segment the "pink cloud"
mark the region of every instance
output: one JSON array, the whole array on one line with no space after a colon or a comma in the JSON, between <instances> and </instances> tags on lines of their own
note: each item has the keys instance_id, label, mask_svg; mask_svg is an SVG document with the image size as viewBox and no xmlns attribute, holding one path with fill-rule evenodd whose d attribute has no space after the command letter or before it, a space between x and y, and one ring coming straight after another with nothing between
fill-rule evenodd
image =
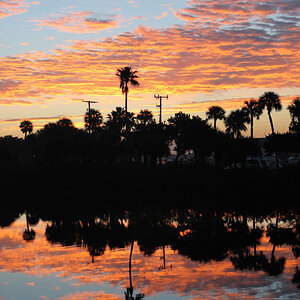
<instances>
[{"instance_id":1,"label":"pink cloud","mask_svg":"<svg viewBox=\"0 0 300 300\"><path fill-rule=\"evenodd\" d=\"M156 17L156 19L161 19L166 17L166 15L167 17L169 13L167 12L162 13L160 16Z\"/></svg>"},{"instance_id":2,"label":"pink cloud","mask_svg":"<svg viewBox=\"0 0 300 300\"><path fill-rule=\"evenodd\" d=\"M70 95L70 99L77 98L84 99L86 95L120 95L119 85L115 73L116 68L129 65L140 72L140 88L132 89L130 93L149 94L157 92L171 94L202 93L243 88L266 88L300 87L299 76L299 48L300 34L293 10L289 11L282 1L276 0L267 3L255 1L246 1L246 6L251 11L246 11L235 2L229 10L233 17L223 22L219 21L227 14L225 7L231 3L227 0L223 2L207 1L201 6L199 1L190 1L190 5L180 12L190 16L194 22L187 22L183 25L162 29L140 26L133 32L125 32L117 36L100 40L71 40L60 48L47 53L39 52L26 53L13 57L0 58L0 100L39 101L50 96L56 97ZM49 26L61 30L84 32L101 28L101 23L91 12L77 12L62 16L53 15L40 26ZM274 12L285 11L284 15L274 17ZM217 10L214 15L210 10L215 6ZM272 8L278 4L278 11ZM203 11L208 11L205 17Z\"/></svg>"},{"instance_id":3,"label":"pink cloud","mask_svg":"<svg viewBox=\"0 0 300 300\"><path fill-rule=\"evenodd\" d=\"M72 33L96 33L102 30L107 30L105 29L113 28L118 26L116 19L116 17L113 19L103 19L95 17L93 12L71 12L64 15L56 14L52 14L49 19L35 20L32 22L36 22L39 27L49 27L60 31Z\"/></svg>"},{"instance_id":4,"label":"pink cloud","mask_svg":"<svg viewBox=\"0 0 300 300\"><path fill-rule=\"evenodd\" d=\"M0 0L0 18L2 18L17 14L19 14L27 12L27 9L29 6L39 4L39 2L35 1L34 1L30 3L25 0Z\"/></svg>"}]
</instances>

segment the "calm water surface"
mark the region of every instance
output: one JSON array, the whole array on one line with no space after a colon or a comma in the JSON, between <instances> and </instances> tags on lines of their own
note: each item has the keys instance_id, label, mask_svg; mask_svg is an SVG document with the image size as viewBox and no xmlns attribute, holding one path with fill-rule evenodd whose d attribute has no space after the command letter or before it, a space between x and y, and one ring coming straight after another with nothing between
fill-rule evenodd
<instances>
[{"instance_id":1,"label":"calm water surface","mask_svg":"<svg viewBox=\"0 0 300 300\"><path fill-rule=\"evenodd\" d=\"M202 299L295 299L300 298L300 274L297 268L300 264L298 256L300 252L298 218L294 216L292 221L281 215L263 219L254 219L249 216L210 216L209 222L200 214L189 211L180 216L165 217L154 222L141 222L128 218L111 217L82 219L42 220L29 214L24 214L7 226L2 226L0 233L0 299L102 299L109 300L124 299L187 299L191 300ZM125 293L130 295L126 298Z\"/></svg>"}]
</instances>

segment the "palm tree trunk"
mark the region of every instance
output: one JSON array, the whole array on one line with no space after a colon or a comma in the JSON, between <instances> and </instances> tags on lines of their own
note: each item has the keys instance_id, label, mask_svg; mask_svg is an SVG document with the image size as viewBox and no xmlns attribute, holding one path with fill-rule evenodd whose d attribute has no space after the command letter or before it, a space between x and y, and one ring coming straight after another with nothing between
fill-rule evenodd
<instances>
[{"instance_id":1,"label":"palm tree trunk","mask_svg":"<svg viewBox=\"0 0 300 300\"><path fill-rule=\"evenodd\" d=\"M130 289L131 293L133 292L132 277L131 265L132 257L134 242L133 240L132 242L130 251L129 264L129 273Z\"/></svg>"},{"instance_id":2,"label":"palm tree trunk","mask_svg":"<svg viewBox=\"0 0 300 300\"><path fill-rule=\"evenodd\" d=\"M253 114L251 114L251 118L250 123L251 121L250 125L251 123L251 139L253 139Z\"/></svg>"},{"instance_id":3,"label":"palm tree trunk","mask_svg":"<svg viewBox=\"0 0 300 300\"><path fill-rule=\"evenodd\" d=\"M271 113L272 112L268 111L268 114L271 127L272 135L275 134L273 122L271 115ZM275 155L276 165L278 169L279 167L279 163L278 154L276 150Z\"/></svg>"},{"instance_id":4,"label":"palm tree trunk","mask_svg":"<svg viewBox=\"0 0 300 300\"><path fill-rule=\"evenodd\" d=\"M271 112L269 111L268 110L268 115L270 123L272 134L274 134L275 133L274 128L273 121L271 116Z\"/></svg>"},{"instance_id":5,"label":"palm tree trunk","mask_svg":"<svg viewBox=\"0 0 300 300\"><path fill-rule=\"evenodd\" d=\"M128 92L128 85L126 81L125 86L125 110L127 113L127 106Z\"/></svg>"}]
</instances>

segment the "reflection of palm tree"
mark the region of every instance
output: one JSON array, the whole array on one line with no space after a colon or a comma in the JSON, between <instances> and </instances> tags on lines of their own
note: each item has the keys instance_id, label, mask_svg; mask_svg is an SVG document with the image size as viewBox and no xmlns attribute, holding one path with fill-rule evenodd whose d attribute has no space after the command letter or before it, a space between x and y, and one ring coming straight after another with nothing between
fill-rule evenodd
<instances>
[{"instance_id":1,"label":"reflection of palm tree","mask_svg":"<svg viewBox=\"0 0 300 300\"><path fill-rule=\"evenodd\" d=\"M165 245L163 245L162 248L163 252L163 256L162 256L159 258L163 260L163 265L158 268L160 270L164 270L168 268L171 268L171 270L173 266L171 265L167 266L166 263L166 258L165 249Z\"/></svg>"},{"instance_id":2,"label":"reflection of palm tree","mask_svg":"<svg viewBox=\"0 0 300 300\"><path fill-rule=\"evenodd\" d=\"M144 294L136 294L135 298L133 295L134 288L133 290L132 277L132 256L134 244L134 241L132 241L130 250L129 263L129 287L127 287L126 291L124 291L125 296L125 300L138 300L144 298Z\"/></svg>"},{"instance_id":3,"label":"reflection of palm tree","mask_svg":"<svg viewBox=\"0 0 300 300\"><path fill-rule=\"evenodd\" d=\"M120 81L120 88L122 89L122 93L125 94L125 106L124 108L127 113L127 99L129 90L128 86L129 82L131 85L139 85L139 83L137 80L138 76L136 75L137 71L132 71L131 67L129 66L123 68L117 69L117 71L116 75L119 77Z\"/></svg>"},{"instance_id":4,"label":"reflection of palm tree","mask_svg":"<svg viewBox=\"0 0 300 300\"><path fill-rule=\"evenodd\" d=\"M26 242L32 241L36 238L35 237L36 234L34 230L30 228L30 224L34 225L37 224L38 220L37 218L37 222L33 215L33 217L26 211L26 228L23 233L23 240L28 241Z\"/></svg>"},{"instance_id":5,"label":"reflection of palm tree","mask_svg":"<svg viewBox=\"0 0 300 300\"><path fill-rule=\"evenodd\" d=\"M294 274L292 279L290 280L298 287L296 288L300 289L300 272L298 266L296 266L295 270L295 274Z\"/></svg>"}]
</instances>

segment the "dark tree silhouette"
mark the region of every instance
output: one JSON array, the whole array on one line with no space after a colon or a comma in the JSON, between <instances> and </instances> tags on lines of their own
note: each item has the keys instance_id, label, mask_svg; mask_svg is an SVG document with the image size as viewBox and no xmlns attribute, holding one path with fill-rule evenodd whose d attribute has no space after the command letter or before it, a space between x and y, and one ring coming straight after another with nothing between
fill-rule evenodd
<instances>
[{"instance_id":1,"label":"dark tree silhouette","mask_svg":"<svg viewBox=\"0 0 300 300\"><path fill-rule=\"evenodd\" d=\"M289 129L291 132L300 133L300 97L296 97L292 102L287 108L289 111L291 118L291 122L289 126Z\"/></svg>"},{"instance_id":2,"label":"dark tree silhouette","mask_svg":"<svg viewBox=\"0 0 300 300\"><path fill-rule=\"evenodd\" d=\"M62 119L58 120L56 124L60 127L65 128L67 128L74 127L73 123L70 119L66 118L60 118Z\"/></svg>"},{"instance_id":3,"label":"dark tree silhouette","mask_svg":"<svg viewBox=\"0 0 300 300\"><path fill-rule=\"evenodd\" d=\"M248 115L245 111L238 109L233 111L232 111L225 120L226 132L234 137L239 138L241 137L241 132L243 131L247 131L247 127L246 127L245 123L249 123L250 120Z\"/></svg>"},{"instance_id":4,"label":"dark tree silhouette","mask_svg":"<svg viewBox=\"0 0 300 300\"><path fill-rule=\"evenodd\" d=\"M223 108L219 106L212 106L208 108L208 112L206 112L207 117L209 120L212 119L214 123L214 127L213 127L216 131L216 124L218 119L220 120L225 119L225 112Z\"/></svg>"},{"instance_id":5,"label":"dark tree silhouette","mask_svg":"<svg viewBox=\"0 0 300 300\"><path fill-rule=\"evenodd\" d=\"M31 228L30 229L30 225L35 225L39 222L39 218L38 216L33 214L26 210L25 214L26 216L26 222L27 226L23 233L23 239L28 242L34 240L36 235L35 231Z\"/></svg>"},{"instance_id":6,"label":"dark tree silhouette","mask_svg":"<svg viewBox=\"0 0 300 300\"><path fill-rule=\"evenodd\" d=\"M194 153L195 158L197 162L204 162L206 156L208 156L212 154L214 143L214 133L211 127L206 120L202 120L199 116L193 116L191 120L185 128L184 134L188 149L192 149Z\"/></svg>"},{"instance_id":7,"label":"dark tree silhouette","mask_svg":"<svg viewBox=\"0 0 300 300\"><path fill-rule=\"evenodd\" d=\"M99 129L103 121L103 119L102 115L98 110L94 109L89 109L91 110L87 110L84 118L86 130L92 133L95 133L97 129Z\"/></svg>"},{"instance_id":8,"label":"dark tree silhouette","mask_svg":"<svg viewBox=\"0 0 300 300\"><path fill-rule=\"evenodd\" d=\"M174 141L175 143L175 150L177 153L175 161L177 162L180 155L184 154L188 149L189 151L187 144L185 140L185 136L184 132L187 125L191 122L191 118L189 114L186 114L182 112L181 112L174 114L174 117L171 117L167 120L169 125L168 128L169 135L170 137L170 141Z\"/></svg>"},{"instance_id":9,"label":"dark tree silhouette","mask_svg":"<svg viewBox=\"0 0 300 300\"><path fill-rule=\"evenodd\" d=\"M271 116L271 112L274 108L275 111L279 111L283 108L282 107L279 95L271 91L267 91L269 92L265 92L259 99L259 103L260 105L263 109L266 108L267 110L268 115L272 133L273 134L275 133L273 121Z\"/></svg>"},{"instance_id":10,"label":"dark tree silhouette","mask_svg":"<svg viewBox=\"0 0 300 300\"><path fill-rule=\"evenodd\" d=\"M262 113L262 108L260 104L259 106L259 102L254 99L250 99L249 101L245 101L244 103L244 107L242 109L247 113L250 118L250 125L251 131L250 136L253 140L253 122L255 117L258 121Z\"/></svg>"},{"instance_id":11,"label":"dark tree silhouette","mask_svg":"<svg viewBox=\"0 0 300 300\"><path fill-rule=\"evenodd\" d=\"M32 133L33 129L33 125L31 121L27 120L25 120L21 122L19 127L20 127L21 132L25 134L25 141L26 139L28 134Z\"/></svg>"},{"instance_id":12,"label":"dark tree silhouette","mask_svg":"<svg viewBox=\"0 0 300 300\"><path fill-rule=\"evenodd\" d=\"M120 81L120 87L122 90L122 92L125 96L125 106L124 108L127 113L127 101L129 89L128 85L130 84L134 86L138 86L139 84L140 83L136 80L139 78L136 74L137 74L137 71L133 71L131 67L130 66L126 66L126 67L118 69L116 75L119 77Z\"/></svg>"},{"instance_id":13,"label":"dark tree silhouette","mask_svg":"<svg viewBox=\"0 0 300 300\"><path fill-rule=\"evenodd\" d=\"M147 125L155 123L155 120L153 116L152 112L146 109L145 110L141 110L139 114L136 117L137 122L139 126L145 128Z\"/></svg>"},{"instance_id":14,"label":"dark tree silhouette","mask_svg":"<svg viewBox=\"0 0 300 300\"><path fill-rule=\"evenodd\" d=\"M132 158L134 150L133 148L133 144L131 136L132 131L134 127L135 123L134 113L128 112L124 109L120 107L118 107L107 116L109 118L105 123L106 136L110 139L113 144L114 148L114 153L121 155L129 156L130 160Z\"/></svg>"},{"instance_id":15,"label":"dark tree silhouette","mask_svg":"<svg viewBox=\"0 0 300 300\"><path fill-rule=\"evenodd\" d=\"M137 155L137 160L141 161L143 156L145 166L149 165L149 157L152 165L156 165L157 157L161 165L161 156L169 154L169 149L168 145L169 141L165 127L165 125L161 124L157 124L151 112L147 110L144 110L139 113L136 118L137 122L135 125L135 129L132 135L134 147Z\"/></svg>"},{"instance_id":16,"label":"dark tree silhouette","mask_svg":"<svg viewBox=\"0 0 300 300\"><path fill-rule=\"evenodd\" d=\"M129 287L128 287L125 292L124 290L125 300L139 300L143 298L144 298L144 294L136 294L135 298L133 295L134 290L132 282L132 256L134 244L134 241L132 241L130 249L129 262Z\"/></svg>"}]
</instances>

